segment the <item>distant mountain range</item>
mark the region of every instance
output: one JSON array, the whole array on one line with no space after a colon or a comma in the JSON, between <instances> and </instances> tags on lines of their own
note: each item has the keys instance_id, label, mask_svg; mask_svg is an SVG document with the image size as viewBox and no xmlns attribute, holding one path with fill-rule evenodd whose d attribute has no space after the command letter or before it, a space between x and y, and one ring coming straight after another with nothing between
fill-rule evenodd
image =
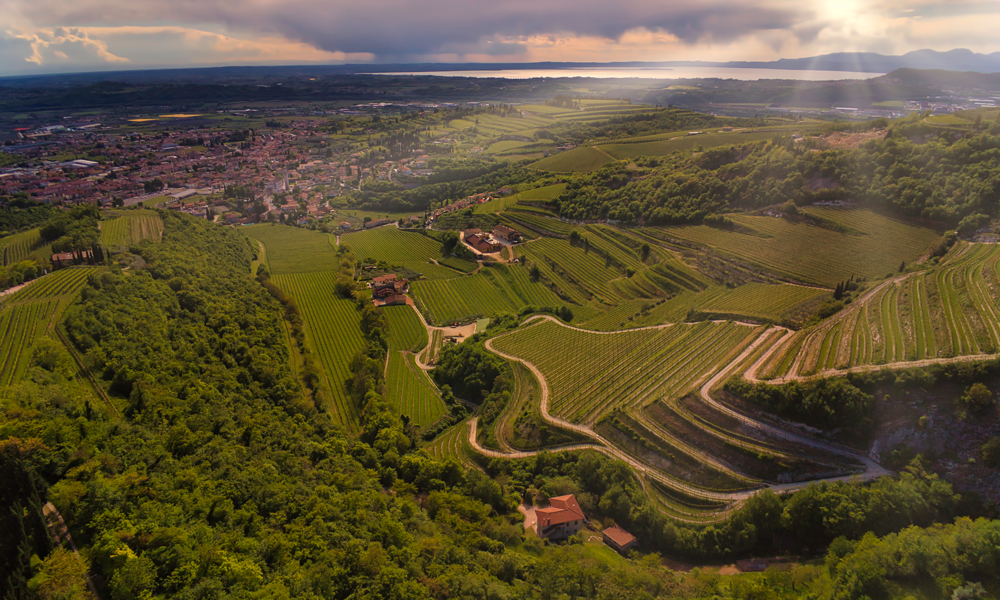
<instances>
[{"instance_id":1,"label":"distant mountain range","mask_svg":"<svg viewBox=\"0 0 1000 600\"><path fill-rule=\"evenodd\" d=\"M486 70L535 69L613 68L721 67L796 70L843 71L873 73L888 73L901 68L928 69L990 73L1000 72L1000 52L988 54L975 53L966 49L958 49L942 52L924 49L896 56L862 52L846 52L803 58L768 61L732 61L726 62L692 61L586 63L566 62L510 63L452 63L344 65L334 69L343 69L344 73L375 73Z\"/></svg>"},{"instance_id":2,"label":"distant mountain range","mask_svg":"<svg viewBox=\"0 0 1000 600\"><path fill-rule=\"evenodd\" d=\"M909 52L900 56L890 56L874 53L836 53L807 58L791 59L783 59L767 62L744 62L736 61L725 63L724 66L782 69L809 70L848 71L875 73L888 73L900 68L933 69L987 73L1000 72L1000 51L989 54L975 53L966 49L956 49L944 52L924 49Z\"/></svg>"},{"instance_id":3,"label":"distant mountain range","mask_svg":"<svg viewBox=\"0 0 1000 600\"><path fill-rule=\"evenodd\" d=\"M975 53L964 48L941 52L926 49L913 51L899 56L860 52L843 52L812 57L766 61L743 61L713 62L709 61L619 62L445 63L349 64L339 65L323 64L196 67L151 69L0 77L0 87L14 87L83 85L98 81L121 80L149 83L184 81L190 83L214 82L221 78L236 81L265 77L305 77L323 75L379 74L472 71L606 69L693 67L714 67L854 72L887 74L902 69L915 69L975 73L1000 73L1000 52L988 54ZM593 76L581 72L579 76Z\"/></svg>"}]
</instances>

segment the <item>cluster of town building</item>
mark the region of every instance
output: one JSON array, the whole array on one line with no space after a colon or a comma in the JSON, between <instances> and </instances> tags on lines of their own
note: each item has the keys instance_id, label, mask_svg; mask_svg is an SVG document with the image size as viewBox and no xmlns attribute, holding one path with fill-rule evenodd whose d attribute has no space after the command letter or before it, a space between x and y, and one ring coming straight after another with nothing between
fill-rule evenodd
<instances>
[{"instance_id":1,"label":"cluster of town building","mask_svg":"<svg viewBox=\"0 0 1000 600\"><path fill-rule=\"evenodd\" d=\"M0 169L0 197L22 193L35 200L55 204L132 205L165 194L167 208L236 223L264 220L319 219L333 214L328 200L357 187L358 181L369 177L390 180L423 176L434 173L428 166L429 156L418 149L413 157L367 165L359 153L319 159L301 139L319 139L322 147L326 133L319 131L320 121L294 121L287 127L259 131L211 128L209 123L152 134L134 133L120 127L105 127L100 123L83 121L18 131L0 147L18 166ZM241 186L252 191L257 204L254 210L233 210L233 203L218 201L228 186ZM56 160L68 156L89 156L70 160Z\"/></svg>"}]
</instances>

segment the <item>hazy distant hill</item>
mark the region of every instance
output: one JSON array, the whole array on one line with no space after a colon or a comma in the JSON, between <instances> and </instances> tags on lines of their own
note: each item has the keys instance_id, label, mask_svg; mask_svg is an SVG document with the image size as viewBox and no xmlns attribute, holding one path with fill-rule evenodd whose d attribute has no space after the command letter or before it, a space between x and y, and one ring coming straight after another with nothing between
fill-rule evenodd
<instances>
[{"instance_id":1,"label":"hazy distant hill","mask_svg":"<svg viewBox=\"0 0 1000 600\"><path fill-rule=\"evenodd\" d=\"M966 49L956 49L944 52L924 49L910 52L900 56L890 56L873 53L837 53L798 59L783 59L767 62L729 62L725 66L740 67L811 70L848 71L886 73L905 68L920 69L937 69L955 71L972 71L982 73L993 73L1000 72L1000 52L989 54L974 53Z\"/></svg>"}]
</instances>

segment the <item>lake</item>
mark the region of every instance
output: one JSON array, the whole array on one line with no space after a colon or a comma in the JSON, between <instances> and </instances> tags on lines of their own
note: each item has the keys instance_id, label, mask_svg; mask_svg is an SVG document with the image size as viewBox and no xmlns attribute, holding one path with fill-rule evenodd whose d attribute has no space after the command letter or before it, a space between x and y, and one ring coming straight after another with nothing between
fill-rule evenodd
<instances>
[{"instance_id":1,"label":"lake","mask_svg":"<svg viewBox=\"0 0 1000 600\"><path fill-rule=\"evenodd\" d=\"M591 67L552 69L465 70L386 73L379 73L383 75L421 75L463 77L524 79L533 78L555 78L578 77L607 78L684 79L716 78L745 80L780 79L805 81L852 80L869 79L883 75L883 73L873 73L838 71L802 70L695 66L697 67L603 68Z\"/></svg>"}]
</instances>

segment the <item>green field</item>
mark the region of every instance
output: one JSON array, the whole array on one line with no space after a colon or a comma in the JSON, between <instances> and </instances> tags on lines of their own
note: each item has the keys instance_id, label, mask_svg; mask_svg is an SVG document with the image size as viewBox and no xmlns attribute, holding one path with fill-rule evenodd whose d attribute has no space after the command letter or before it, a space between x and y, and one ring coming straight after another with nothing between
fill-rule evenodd
<instances>
[{"instance_id":1,"label":"green field","mask_svg":"<svg viewBox=\"0 0 1000 600\"><path fill-rule=\"evenodd\" d=\"M0 238L0 266L7 266L24 260L33 255L42 257L46 254L51 254L40 234L40 229L33 229L24 232Z\"/></svg>"},{"instance_id":2,"label":"green field","mask_svg":"<svg viewBox=\"0 0 1000 600\"><path fill-rule=\"evenodd\" d=\"M540 282L531 282L525 267L498 265L483 270L476 274L444 280L412 282L411 288L415 302L431 325L441 325L487 317L500 312L516 312L528 305L550 307L563 306L566 302Z\"/></svg>"},{"instance_id":3,"label":"green field","mask_svg":"<svg viewBox=\"0 0 1000 600\"><path fill-rule=\"evenodd\" d=\"M807 133L814 130L818 130L818 126L797 126L781 128L765 128L754 130L727 132L709 132L698 135L682 135L656 141L635 143L625 140L615 144L604 145L597 147L616 159L633 159L643 156L664 156L679 150L690 151L698 147L705 149L721 146L768 140L780 135L790 135L794 133Z\"/></svg>"},{"instance_id":4,"label":"green field","mask_svg":"<svg viewBox=\"0 0 1000 600\"><path fill-rule=\"evenodd\" d=\"M325 233L281 225L267 224L246 226L239 229L246 235L265 244L268 264L268 268L272 274L288 275L294 273L308 273L337 270L339 261L333 237Z\"/></svg>"},{"instance_id":5,"label":"green field","mask_svg":"<svg viewBox=\"0 0 1000 600\"><path fill-rule=\"evenodd\" d=\"M761 329L730 323L705 323L609 333L599 333L576 330L545 319L494 339L493 345L497 350L534 364L546 379L550 390L549 409L551 413L577 423L592 423L612 410L639 407L658 399L679 397L693 390L715 370L760 334Z\"/></svg>"},{"instance_id":6,"label":"green field","mask_svg":"<svg viewBox=\"0 0 1000 600\"><path fill-rule=\"evenodd\" d=\"M426 347L428 339L427 331L414 309L410 306L386 306L381 309L386 316L389 323L389 342L391 348L402 351L419 352Z\"/></svg>"},{"instance_id":7,"label":"green field","mask_svg":"<svg viewBox=\"0 0 1000 600\"><path fill-rule=\"evenodd\" d=\"M596 147L579 147L558 153L542 159L530 165L530 168L539 170L559 173L588 172L596 170L617 159Z\"/></svg>"},{"instance_id":8,"label":"green field","mask_svg":"<svg viewBox=\"0 0 1000 600\"><path fill-rule=\"evenodd\" d=\"M395 350L390 350L387 360L386 375L386 399L399 413L408 417L412 423L422 428L427 428L446 414L446 408L435 385L431 382L430 377L416 365L413 354Z\"/></svg>"},{"instance_id":9,"label":"green field","mask_svg":"<svg viewBox=\"0 0 1000 600\"><path fill-rule=\"evenodd\" d=\"M698 311L707 315L743 316L753 318L777 320L803 303L830 294L827 290L788 285L774 285L754 283L749 283L733 289L717 288L706 292L697 298L695 305Z\"/></svg>"},{"instance_id":10,"label":"green field","mask_svg":"<svg viewBox=\"0 0 1000 600\"><path fill-rule=\"evenodd\" d=\"M98 269L90 267L73 267L63 269L33 281L18 291L0 300L0 378L0 386L10 385L21 380L30 364L37 340L58 324L63 313L85 284L89 275Z\"/></svg>"},{"instance_id":11,"label":"green field","mask_svg":"<svg viewBox=\"0 0 1000 600\"><path fill-rule=\"evenodd\" d=\"M877 278L896 271L902 261L909 263L920 257L930 245L940 239L940 232L900 221L865 209L846 209L810 207L805 212L859 231L864 235L851 235L811 224L764 216L732 215L732 220L747 229L743 231L731 231L702 225L649 228L642 230L656 237L680 240L707 247L734 258L757 265L776 274L812 284L831 287L854 276Z\"/></svg>"},{"instance_id":12,"label":"green field","mask_svg":"<svg viewBox=\"0 0 1000 600\"><path fill-rule=\"evenodd\" d=\"M834 317L795 335L795 340L784 345L761 368L760 377L768 378L790 375L814 375L828 369L838 369L931 358L941 358L994 353L1000 349L1000 302L994 290L1000 289L1000 245L960 243L939 264L924 271L897 277L859 297Z\"/></svg>"},{"instance_id":13,"label":"green field","mask_svg":"<svg viewBox=\"0 0 1000 600\"><path fill-rule=\"evenodd\" d=\"M443 257L441 244L436 240L417 231L410 232L390 226L370 230L345 234L340 237L341 244L350 247L358 259L364 262L373 261L382 261L407 268L422 274L428 278L437 278L454 276L461 272L470 272L476 268L477 263L453 257ZM450 269L437 268L431 261L444 262Z\"/></svg>"},{"instance_id":14,"label":"green field","mask_svg":"<svg viewBox=\"0 0 1000 600\"><path fill-rule=\"evenodd\" d=\"M356 428L360 422L360 408L349 395L345 382L352 376L349 367L350 360L362 347L364 342L359 325L360 317L354 301L338 297L334 293L335 275L331 272L314 272L312 273L273 274L272 279L283 291L294 298L306 323L307 342L319 357L326 375L325 385L330 391L333 404L332 410L337 416L337 420L349 429Z\"/></svg>"},{"instance_id":15,"label":"green field","mask_svg":"<svg viewBox=\"0 0 1000 600\"><path fill-rule=\"evenodd\" d=\"M117 211L118 216L110 220L101 221L101 243L106 246L128 246L145 239L161 241L163 232L163 222L161 218L155 211L139 210Z\"/></svg>"}]
</instances>

